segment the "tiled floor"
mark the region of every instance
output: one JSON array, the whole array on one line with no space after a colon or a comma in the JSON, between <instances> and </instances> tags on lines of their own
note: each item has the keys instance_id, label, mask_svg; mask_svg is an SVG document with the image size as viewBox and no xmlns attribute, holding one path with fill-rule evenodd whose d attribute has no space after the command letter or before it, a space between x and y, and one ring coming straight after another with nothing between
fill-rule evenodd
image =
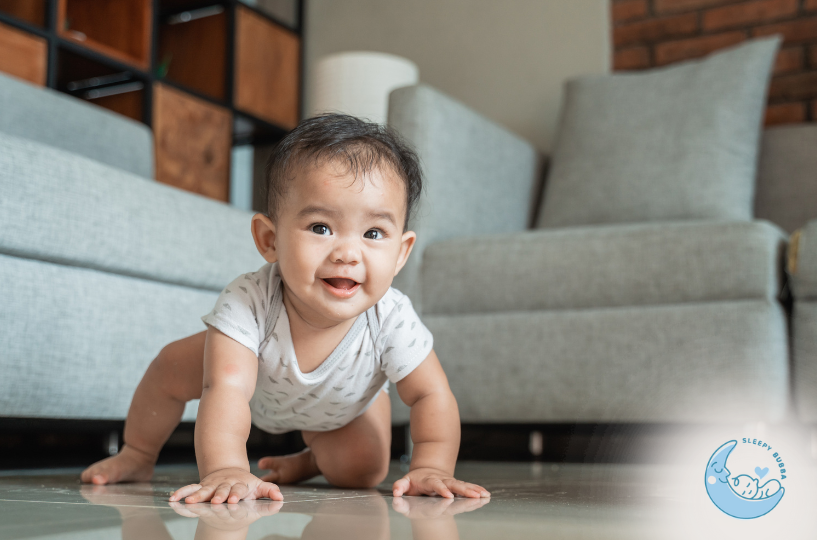
<instances>
[{"instance_id":1,"label":"tiled floor","mask_svg":"<svg viewBox=\"0 0 817 540\"><path fill-rule=\"evenodd\" d=\"M317 480L295 487L283 487L285 502L258 501L229 505L172 505L165 501L173 488L198 480L194 466L159 467L153 483L103 487L78 484L78 470L0 474L0 539L193 539L408 539L421 540L546 538L583 539L599 538L644 539L682 538L696 540L710 538L812 538L817 537L816 470L798 471L799 482L788 484L786 497L773 512L756 520L738 520L723 514L712 505L703 488L703 465L692 470L680 466L460 463L457 474L463 479L480 483L492 492L491 500L479 500L408 497L397 500L390 495L389 483L401 475L397 463L380 490L356 491L334 489Z\"/></svg>"}]
</instances>

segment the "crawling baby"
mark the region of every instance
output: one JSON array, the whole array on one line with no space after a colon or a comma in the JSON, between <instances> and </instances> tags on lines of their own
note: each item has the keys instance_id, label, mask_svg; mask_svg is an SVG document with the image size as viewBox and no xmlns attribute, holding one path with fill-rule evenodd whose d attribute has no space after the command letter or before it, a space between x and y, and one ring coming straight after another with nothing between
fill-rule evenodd
<instances>
[{"instance_id":1,"label":"crawling baby","mask_svg":"<svg viewBox=\"0 0 817 540\"><path fill-rule=\"evenodd\" d=\"M460 437L459 409L432 345L433 337L417 316L409 299L391 286L394 277L406 263L417 236L406 225L421 191L421 172L416 154L388 129L346 115L326 115L304 121L278 144L268 164L268 212L253 215L251 228L256 247L268 264L238 277L223 290L212 311L203 317L207 330L167 345L151 364L135 392L126 422L121 453L92 465L81 474L82 481L97 484L150 480L160 450L180 421L186 401L200 398L194 438L200 482L177 489L170 501L223 503L262 498L283 499L277 484L293 483L321 474L336 487L372 488L384 480L389 467L391 423L388 381L395 383L400 398L411 408L411 435L414 445L409 473L393 484L393 494L489 497L485 488L453 478ZM300 430L307 448L296 455L262 458L258 466L271 472L259 479L251 473L245 445L252 423L271 434Z\"/></svg>"}]
</instances>

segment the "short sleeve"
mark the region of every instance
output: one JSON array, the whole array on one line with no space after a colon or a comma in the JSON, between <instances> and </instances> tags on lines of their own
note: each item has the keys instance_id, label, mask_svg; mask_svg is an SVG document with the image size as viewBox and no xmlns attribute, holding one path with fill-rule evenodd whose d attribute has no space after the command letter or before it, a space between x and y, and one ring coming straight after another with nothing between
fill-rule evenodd
<instances>
[{"instance_id":1,"label":"short sleeve","mask_svg":"<svg viewBox=\"0 0 817 540\"><path fill-rule=\"evenodd\" d=\"M429 354L433 348L433 337L431 333L421 321L407 296L393 290L396 294L386 301L392 303L390 312L384 321L377 340L381 367L391 382L395 383L401 380L414 370Z\"/></svg>"},{"instance_id":2,"label":"short sleeve","mask_svg":"<svg viewBox=\"0 0 817 540\"><path fill-rule=\"evenodd\" d=\"M267 291L269 283L263 268L257 272L241 275L230 283L220 294L212 311L201 318L204 323L217 329L226 335L245 346L257 355L260 344L264 338L265 319L269 302Z\"/></svg>"}]
</instances>

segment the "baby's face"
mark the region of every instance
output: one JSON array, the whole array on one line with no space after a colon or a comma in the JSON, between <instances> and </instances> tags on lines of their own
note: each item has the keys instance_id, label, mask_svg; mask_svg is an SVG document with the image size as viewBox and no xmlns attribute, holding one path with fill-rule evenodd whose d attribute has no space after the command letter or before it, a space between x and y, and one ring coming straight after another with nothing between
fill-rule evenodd
<instances>
[{"instance_id":1,"label":"baby's face","mask_svg":"<svg viewBox=\"0 0 817 540\"><path fill-rule=\"evenodd\" d=\"M275 254L289 300L301 315L320 325L331 325L356 317L372 306L386 293L396 274L404 264L415 238L414 232L403 232L406 207L404 182L389 170L374 169L364 177L357 178L330 163L320 167L302 169L292 181L279 209L275 226Z\"/></svg>"},{"instance_id":2,"label":"baby's face","mask_svg":"<svg viewBox=\"0 0 817 540\"><path fill-rule=\"evenodd\" d=\"M735 492L740 495L746 498L752 498L758 490L758 480L747 475L739 475L731 479Z\"/></svg>"}]
</instances>

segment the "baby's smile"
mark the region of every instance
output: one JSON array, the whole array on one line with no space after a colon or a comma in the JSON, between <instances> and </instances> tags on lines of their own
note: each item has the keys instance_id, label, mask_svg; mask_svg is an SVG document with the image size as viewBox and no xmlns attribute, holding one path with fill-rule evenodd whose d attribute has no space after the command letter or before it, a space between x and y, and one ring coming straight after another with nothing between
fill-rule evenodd
<instances>
[{"instance_id":1,"label":"baby's smile","mask_svg":"<svg viewBox=\"0 0 817 540\"><path fill-rule=\"evenodd\" d=\"M340 298L350 298L356 293L361 284L351 279L339 277L332 277L330 278L324 278L321 280L326 286L330 293Z\"/></svg>"}]
</instances>

